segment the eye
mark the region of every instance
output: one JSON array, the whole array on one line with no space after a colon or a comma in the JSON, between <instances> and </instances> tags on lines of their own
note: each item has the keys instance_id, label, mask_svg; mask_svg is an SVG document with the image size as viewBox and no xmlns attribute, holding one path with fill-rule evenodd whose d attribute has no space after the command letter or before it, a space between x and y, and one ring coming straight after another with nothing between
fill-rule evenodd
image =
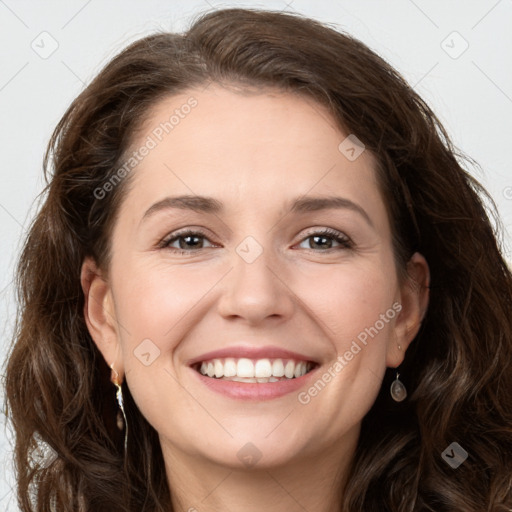
<instances>
[{"instance_id":1,"label":"eye","mask_svg":"<svg viewBox=\"0 0 512 512\"><path fill-rule=\"evenodd\" d=\"M212 248L216 246L210 242L205 233L199 230L189 230L173 233L171 237L163 240L158 246L161 249L167 249L179 254L191 254L192 252L206 248L203 243L206 239ZM333 247L333 242L339 245L338 249L349 249L353 247L352 241L342 233L336 230L327 228L322 230L313 232L303 239L301 244L308 240L312 240L312 245L310 242L310 247L301 247L308 250L312 250L316 252L327 252L338 247ZM178 246L172 246L178 242ZM320 247L320 251L316 250Z\"/></svg>"},{"instance_id":2,"label":"eye","mask_svg":"<svg viewBox=\"0 0 512 512\"><path fill-rule=\"evenodd\" d=\"M190 230L185 230L185 231L174 233L172 237L163 240L158 247L164 249L169 249L180 254L190 253L194 251L194 249L199 250L204 249L201 239L208 240L205 233L198 230L194 231ZM178 241L178 247L172 246Z\"/></svg>"},{"instance_id":3,"label":"eye","mask_svg":"<svg viewBox=\"0 0 512 512\"><path fill-rule=\"evenodd\" d=\"M301 244L309 240L313 241L309 248L303 247L310 250L314 250L320 247L321 248L320 252L326 252L332 249L336 249L336 247L332 248L333 241L341 246L338 249L349 249L353 247L353 242L344 234L336 230L327 228L320 231L313 232L303 239Z\"/></svg>"}]
</instances>

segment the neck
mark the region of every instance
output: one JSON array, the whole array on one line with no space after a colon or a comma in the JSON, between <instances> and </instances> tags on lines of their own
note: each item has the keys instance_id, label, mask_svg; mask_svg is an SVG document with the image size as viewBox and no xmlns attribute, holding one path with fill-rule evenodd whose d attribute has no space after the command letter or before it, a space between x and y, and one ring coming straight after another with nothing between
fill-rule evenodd
<instances>
[{"instance_id":1,"label":"neck","mask_svg":"<svg viewBox=\"0 0 512 512\"><path fill-rule=\"evenodd\" d=\"M181 450L161 438L161 442L172 499L174 512L223 512L239 510L246 512L280 512L284 510L295 512L313 511L318 512L330 512L340 510L342 495L359 436L359 425L358 425L334 446L325 446L314 454L305 456L298 454L282 465L263 465L263 459L250 468L231 466L207 459L202 459Z\"/></svg>"}]
</instances>

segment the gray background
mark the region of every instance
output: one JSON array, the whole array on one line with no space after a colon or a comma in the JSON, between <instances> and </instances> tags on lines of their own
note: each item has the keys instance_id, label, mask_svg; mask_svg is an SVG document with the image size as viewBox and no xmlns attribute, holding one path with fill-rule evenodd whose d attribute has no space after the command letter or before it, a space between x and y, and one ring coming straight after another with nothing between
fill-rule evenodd
<instances>
[{"instance_id":1,"label":"gray background","mask_svg":"<svg viewBox=\"0 0 512 512\"><path fill-rule=\"evenodd\" d=\"M457 146L476 160L483 169L471 171L486 186L497 203L502 220L508 231L504 239L506 256L511 260L512 204L512 175L510 151L512 134L512 29L512 0L461 0L448 2L440 0L396 0L392 1L350 0L335 1L319 0L282 0L258 2L217 2L213 0L138 1L116 0L29 1L0 0L0 143L2 148L0 166L0 325L1 341L0 358L3 362L8 349L15 315L12 281L12 274L22 238L35 212L34 200L42 188L41 161L46 144L54 127L71 101L90 81L105 63L130 42L156 30L183 31L194 15L220 7L237 6L258 7L299 12L343 29L362 40L397 68L438 114ZM3 412L0 416L0 511L15 512L10 435Z\"/></svg>"}]
</instances>

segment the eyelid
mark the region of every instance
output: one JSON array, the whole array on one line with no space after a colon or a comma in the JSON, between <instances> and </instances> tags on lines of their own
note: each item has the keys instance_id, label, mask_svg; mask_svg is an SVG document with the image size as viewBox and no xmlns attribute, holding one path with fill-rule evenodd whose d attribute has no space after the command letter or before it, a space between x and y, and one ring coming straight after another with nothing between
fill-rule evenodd
<instances>
[{"instance_id":1,"label":"eyelid","mask_svg":"<svg viewBox=\"0 0 512 512\"><path fill-rule=\"evenodd\" d=\"M212 241L209 236L203 228L195 227L187 227L174 232L160 241L157 247L160 249L167 249L177 254L192 254L208 248L202 247L195 249L186 250L186 249L171 248L170 244L182 237L190 235L196 235L209 241L214 246L220 246ZM310 229L305 233L298 242L299 245L312 236L326 236L333 239L345 249L353 248L354 244L350 237L338 230L327 227L316 227ZM325 250L305 249L308 251L330 253L338 248L330 248Z\"/></svg>"},{"instance_id":2,"label":"eyelid","mask_svg":"<svg viewBox=\"0 0 512 512\"><path fill-rule=\"evenodd\" d=\"M309 228L303 236L302 235L301 241L310 236L321 234L327 234L341 238L347 239L348 241L349 237L341 231L337 230L333 228L325 227L315 227L313 228Z\"/></svg>"},{"instance_id":3,"label":"eyelid","mask_svg":"<svg viewBox=\"0 0 512 512\"><path fill-rule=\"evenodd\" d=\"M171 250L186 252L194 252L178 249L173 248L169 248L169 244L179 238L189 235L197 235L210 241L214 245L216 244L211 241L209 236L207 232L202 228L190 227L186 227L173 232L167 236L162 239L157 245L158 248L162 248L164 249L168 248Z\"/></svg>"},{"instance_id":4,"label":"eyelid","mask_svg":"<svg viewBox=\"0 0 512 512\"><path fill-rule=\"evenodd\" d=\"M309 238L313 236L325 236L329 237L333 239L340 244L345 248L353 248L354 244L351 238L343 232L335 229L326 227L322 228L316 227L305 233L299 242L299 244L303 242ZM336 250L336 248L333 248L322 251L316 251L313 249L305 249L314 252L331 252L332 250Z\"/></svg>"}]
</instances>

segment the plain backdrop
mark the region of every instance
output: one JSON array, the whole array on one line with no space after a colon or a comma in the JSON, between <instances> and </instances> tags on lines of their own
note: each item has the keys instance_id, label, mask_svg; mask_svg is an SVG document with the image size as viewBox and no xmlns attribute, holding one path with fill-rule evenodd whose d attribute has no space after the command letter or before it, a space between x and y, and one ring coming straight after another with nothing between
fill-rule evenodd
<instances>
[{"instance_id":1,"label":"plain backdrop","mask_svg":"<svg viewBox=\"0 0 512 512\"><path fill-rule=\"evenodd\" d=\"M15 318L15 304L12 282L13 270L24 236L35 211L34 202L43 185L41 164L44 150L53 129L69 104L111 58L130 42L158 30L184 31L196 15L215 9L236 6L300 12L356 36L391 63L427 101L442 121L456 145L478 162L481 168L470 170L488 189L495 201L507 232L504 242L507 258L511 260L512 204L512 175L510 150L512 145L512 0L395 0L391 1L365 0L293 0L220 2L213 0L139 0L87 0L47 1L0 0L0 279L0 305L1 361L5 360ZM2 413L0 417L0 511L11 512L17 511L13 490L11 434Z\"/></svg>"}]
</instances>

